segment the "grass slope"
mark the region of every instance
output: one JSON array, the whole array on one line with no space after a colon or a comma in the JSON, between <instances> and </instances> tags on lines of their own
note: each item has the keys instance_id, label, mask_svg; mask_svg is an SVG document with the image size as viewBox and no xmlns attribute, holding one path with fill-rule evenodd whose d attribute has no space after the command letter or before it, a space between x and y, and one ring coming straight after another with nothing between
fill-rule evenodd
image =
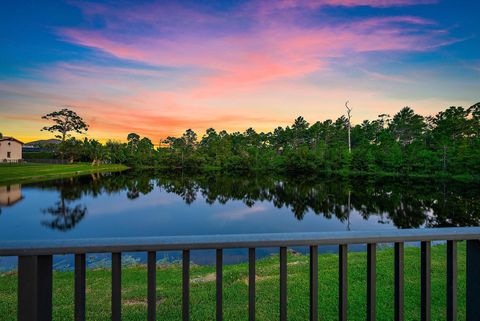
<instances>
[{"instance_id":1,"label":"grass slope","mask_svg":"<svg viewBox=\"0 0 480 321\"><path fill-rule=\"evenodd\" d=\"M288 260L288 320L309 320L309 260L307 256L289 253ZM257 261L257 292L256 303L258 320L278 320L279 302L279 276L278 255ZM248 298L248 264L224 266L224 316L226 320L247 320ZM211 266L191 266L191 320L215 320L215 269ZM157 312L159 320L181 320L181 267L177 265L157 266L157 291L158 301ZM146 320L147 272L145 266L123 268L122 275L122 286L123 320ZM320 320L337 320L338 292L338 256L334 254L320 254L319 259L319 306ZM108 320L110 316L111 274L109 270L87 270L87 320ZM366 253L349 253L348 279L349 320L364 320L366 303ZM389 248L377 252L377 320L393 320L393 250ZM405 252L405 320L420 320L420 253L418 247L406 247ZM442 245L432 247L432 320L445 320L446 272L446 247ZM73 272L54 272L54 320L73 320ZM17 279L14 273L0 275L0 314L3 320L15 320ZM459 244L458 253L458 294L459 320L465 320L465 244Z\"/></svg>"},{"instance_id":2,"label":"grass slope","mask_svg":"<svg viewBox=\"0 0 480 321\"><path fill-rule=\"evenodd\" d=\"M26 164L0 164L0 184L5 183L22 183L39 181L51 179L68 176L87 174L95 172L115 171L119 171L127 169L127 167L123 165L102 165L94 166L85 163L69 164L33 164L30 163Z\"/></svg>"}]
</instances>

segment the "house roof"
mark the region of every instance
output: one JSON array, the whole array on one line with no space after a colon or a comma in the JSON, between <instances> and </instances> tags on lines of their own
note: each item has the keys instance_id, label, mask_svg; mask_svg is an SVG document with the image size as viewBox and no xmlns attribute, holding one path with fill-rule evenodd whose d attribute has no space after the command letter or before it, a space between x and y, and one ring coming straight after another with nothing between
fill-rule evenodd
<instances>
[{"instance_id":1,"label":"house roof","mask_svg":"<svg viewBox=\"0 0 480 321\"><path fill-rule=\"evenodd\" d=\"M3 141L15 141L23 145L24 145L24 143L20 141L19 140L12 137L4 136L2 137L4 138L0 138L0 142Z\"/></svg>"}]
</instances>

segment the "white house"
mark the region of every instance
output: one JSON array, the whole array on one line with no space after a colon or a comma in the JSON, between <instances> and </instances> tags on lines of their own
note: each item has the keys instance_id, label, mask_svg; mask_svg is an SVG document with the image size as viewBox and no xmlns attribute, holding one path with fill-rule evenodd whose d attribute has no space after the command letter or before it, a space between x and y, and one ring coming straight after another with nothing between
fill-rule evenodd
<instances>
[{"instance_id":1,"label":"white house","mask_svg":"<svg viewBox=\"0 0 480 321\"><path fill-rule=\"evenodd\" d=\"M0 138L0 162L6 162L17 161L22 159L22 149L23 143L20 141L12 137L8 137L4 136L3 138Z\"/></svg>"}]
</instances>

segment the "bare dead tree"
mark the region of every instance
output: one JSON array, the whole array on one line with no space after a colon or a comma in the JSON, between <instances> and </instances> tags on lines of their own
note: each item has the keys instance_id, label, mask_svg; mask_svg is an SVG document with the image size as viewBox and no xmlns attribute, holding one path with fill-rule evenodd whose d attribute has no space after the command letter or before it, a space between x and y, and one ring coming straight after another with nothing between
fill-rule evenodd
<instances>
[{"instance_id":1,"label":"bare dead tree","mask_svg":"<svg viewBox=\"0 0 480 321\"><path fill-rule=\"evenodd\" d=\"M346 101L345 106L347 110L347 115L348 121L347 125L348 133L348 143L349 153L351 153L351 115L352 107L351 109L348 105L349 101Z\"/></svg>"}]
</instances>

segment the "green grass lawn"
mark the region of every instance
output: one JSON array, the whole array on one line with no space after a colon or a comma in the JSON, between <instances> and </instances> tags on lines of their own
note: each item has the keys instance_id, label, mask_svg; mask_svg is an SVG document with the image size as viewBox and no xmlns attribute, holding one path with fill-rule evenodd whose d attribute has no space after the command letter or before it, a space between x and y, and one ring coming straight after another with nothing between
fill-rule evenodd
<instances>
[{"instance_id":1,"label":"green grass lawn","mask_svg":"<svg viewBox=\"0 0 480 321\"><path fill-rule=\"evenodd\" d=\"M279 300L279 272L278 255L258 260L256 269L257 289L256 296L257 320L278 320ZM289 252L288 261L288 320L309 320L309 260L307 256ZM247 320L248 298L248 267L246 263L224 266L224 312L225 320ZM191 320L215 320L215 268L211 266L197 266L193 265L191 269ZM122 271L122 286L123 320L146 320L147 271L145 266L126 267ZM157 266L158 320L181 320L181 266L173 265ZM320 254L319 259L319 306L320 320L337 320L338 292L338 256L334 254ZM111 275L110 270L87 270L87 320L108 320L110 316ZM366 301L366 252L349 253L348 275L349 279L348 308L349 320L364 320ZM377 308L378 320L393 320L393 250L389 248L377 252ZM418 247L405 247L405 320L420 320L420 252ZM445 320L446 272L446 245L432 246L432 320ZM73 272L54 272L53 312L55 320L73 320ZM0 314L3 320L16 320L16 273L0 275ZM459 320L465 320L465 246L462 242L458 248L458 292Z\"/></svg>"},{"instance_id":2,"label":"green grass lawn","mask_svg":"<svg viewBox=\"0 0 480 321\"><path fill-rule=\"evenodd\" d=\"M22 183L39 181L51 179L68 176L86 174L94 172L117 171L128 169L123 165L117 165L113 164L93 166L85 163L67 164L36 164L28 163L26 164L0 164L0 184L5 183Z\"/></svg>"}]
</instances>

